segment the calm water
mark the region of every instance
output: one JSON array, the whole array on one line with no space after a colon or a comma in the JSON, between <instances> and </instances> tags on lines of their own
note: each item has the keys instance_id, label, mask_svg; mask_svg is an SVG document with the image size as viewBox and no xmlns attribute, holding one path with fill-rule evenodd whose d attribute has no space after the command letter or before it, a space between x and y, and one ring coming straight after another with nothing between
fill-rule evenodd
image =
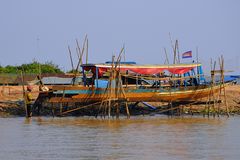
<instances>
[{"instance_id":1,"label":"calm water","mask_svg":"<svg viewBox=\"0 0 240 160\"><path fill-rule=\"evenodd\" d=\"M163 116L146 116L144 117L141 116L137 117L133 117L129 120L124 119L118 120L103 120L86 117L82 118L35 118L28 120L21 118L0 118L0 159L3 160L30 160L35 159L39 160L44 159L52 160L81 159L105 159L109 160L114 159L168 159L172 160L177 159L214 159L218 160L225 159L240 159L240 117L235 117L227 118L225 117L210 119L199 117L170 118Z\"/></svg>"}]
</instances>

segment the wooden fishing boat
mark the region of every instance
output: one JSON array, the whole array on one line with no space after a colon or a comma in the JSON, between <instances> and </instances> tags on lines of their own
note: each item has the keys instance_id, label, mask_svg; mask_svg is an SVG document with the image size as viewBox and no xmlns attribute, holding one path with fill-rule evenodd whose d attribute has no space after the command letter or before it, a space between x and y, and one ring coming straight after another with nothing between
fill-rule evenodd
<instances>
[{"instance_id":1,"label":"wooden fishing boat","mask_svg":"<svg viewBox=\"0 0 240 160\"><path fill-rule=\"evenodd\" d=\"M112 64L88 64L82 65L83 75L81 84L75 85L57 85L52 87L52 92L47 95L50 103L66 103L77 102L86 104L89 103L101 102L105 100L115 100L131 102L136 102L143 101L150 102L173 101L177 102L184 101L194 101L209 96L210 92L215 93L219 92L220 88L218 85L213 86L205 83L204 77L202 71L202 65L198 63L186 64L162 65L140 65L124 63L115 68L121 77L117 76L110 77L112 68L114 68ZM128 84L128 78L135 79L135 84L132 83ZM152 80L154 84L142 84L148 80ZM163 75L164 72L168 72L169 76ZM92 77L88 77L90 71Z\"/></svg>"},{"instance_id":2,"label":"wooden fishing boat","mask_svg":"<svg viewBox=\"0 0 240 160\"><path fill-rule=\"evenodd\" d=\"M111 95L108 94L108 99L110 96L112 100L124 100L130 102L137 102L141 101L152 102L161 102L163 101L167 102L172 101L178 102L183 101L194 101L203 98L208 97L211 91L215 93L219 92L220 88L219 86L215 86L211 88L210 86L205 85L203 86L198 86L185 88L173 89L174 88L168 89L163 89L147 88L149 89L143 88L144 89L138 88L124 88L125 94L119 94L117 97L113 90ZM55 90L53 95L55 95L50 98L49 102L57 103L62 102L62 103L77 102L84 102L82 103L91 102L99 102L103 101L107 99L106 94L106 89L92 87L76 86L54 86L52 90Z\"/></svg>"}]
</instances>

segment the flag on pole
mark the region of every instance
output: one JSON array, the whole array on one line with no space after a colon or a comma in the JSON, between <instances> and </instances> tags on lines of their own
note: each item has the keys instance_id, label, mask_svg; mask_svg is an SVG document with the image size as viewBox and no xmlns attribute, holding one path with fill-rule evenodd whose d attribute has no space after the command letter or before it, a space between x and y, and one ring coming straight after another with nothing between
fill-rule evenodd
<instances>
[{"instance_id":1,"label":"flag on pole","mask_svg":"<svg viewBox=\"0 0 240 160\"><path fill-rule=\"evenodd\" d=\"M182 54L182 58L192 58L192 51L189 51L185 52Z\"/></svg>"}]
</instances>

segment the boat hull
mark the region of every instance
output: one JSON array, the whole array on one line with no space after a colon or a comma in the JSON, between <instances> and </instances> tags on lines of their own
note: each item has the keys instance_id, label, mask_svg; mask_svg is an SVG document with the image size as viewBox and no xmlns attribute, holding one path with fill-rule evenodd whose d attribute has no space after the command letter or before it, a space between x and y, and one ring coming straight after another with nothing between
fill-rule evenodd
<instances>
[{"instance_id":1,"label":"boat hull","mask_svg":"<svg viewBox=\"0 0 240 160\"><path fill-rule=\"evenodd\" d=\"M219 93L220 87L218 86L211 87L209 86L200 86L192 87L188 89L184 88L180 89L170 89L172 90L164 89L166 90L160 89L130 89L125 88L124 92L118 92L118 94L115 94L116 90L108 91L102 89L91 87L74 87L67 86L69 87L56 88L54 89L58 89L50 99L49 102L55 103L64 102L68 103L71 102L96 102L105 100L109 99L114 100L121 100L131 102L137 102L141 101L152 102L166 102L173 101L177 102L184 101L195 101L204 98L208 97L211 92L215 93Z\"/></svg>"}]
</instances>

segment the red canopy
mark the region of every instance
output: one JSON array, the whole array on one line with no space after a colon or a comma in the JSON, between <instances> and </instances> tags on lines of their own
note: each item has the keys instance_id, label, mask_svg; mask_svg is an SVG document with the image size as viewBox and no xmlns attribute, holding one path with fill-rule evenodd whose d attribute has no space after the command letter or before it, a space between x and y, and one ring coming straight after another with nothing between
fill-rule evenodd
<instances>
[{"instance_id":1,"label":"red canopy","mask_svg":"<svg viewBox=\"0 0 240 160\"><path fill-rule=\"evenodd\" d=\"M121 71L128 71L126 70L139 74L155 74L160 73L164 71L168 71L173 74L183 74L189 71L198 66L201 66L201 64L176 64L174 65L121 65L120 68ZM94 74L96 72L96 68L98 68L98 75L101 76L111 68L112 66L108 64L90 64L86 65L82 65L83 69L87 71L91 70Z\"/></svg>"}]
</instances>

